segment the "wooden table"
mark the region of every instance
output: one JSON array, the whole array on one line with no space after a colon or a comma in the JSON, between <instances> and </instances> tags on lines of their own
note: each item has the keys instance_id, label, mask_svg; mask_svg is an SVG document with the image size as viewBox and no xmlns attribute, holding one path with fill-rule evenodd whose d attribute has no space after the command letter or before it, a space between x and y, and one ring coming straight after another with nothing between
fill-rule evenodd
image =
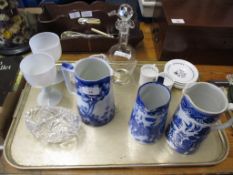
<instances>
[{"instance_id":1,"label":"wooden table","mask_svg":"<svg viewBox=\"0 0 233 175\"><path fill-rule=\"evenodd\" d=\"M128 175L139 174L145 174L149 175L154 174L214 174L218 174L233 173L233 128L227 128L226 131L229 140L230 150L229 154L225 161L219 164L214 166L202 167L157 167L125 168L103 169L91 169L59 170L19 170L14 168L7 164L2 154L0 161L0 174L33 174L37 175L42 174L42 175L53 174L79 174L96 175L101 174L116 175L120 175L124 174ZM142 24L142 28L144 32L145 39L142 44L138 46L137 51L137 59L140 60L150 60L150 61L154 60L156 64L156 55L153 44L150 29L150 25ZM233 66L217 66L197 65L197 67L200 72L200 80L204 81L212 79L224 79L227 73L233 73ZM63 60L76 60L87 56L90 54L75 54L69 55L65 54L61 56Z\"/></svg>"}]
</instances>

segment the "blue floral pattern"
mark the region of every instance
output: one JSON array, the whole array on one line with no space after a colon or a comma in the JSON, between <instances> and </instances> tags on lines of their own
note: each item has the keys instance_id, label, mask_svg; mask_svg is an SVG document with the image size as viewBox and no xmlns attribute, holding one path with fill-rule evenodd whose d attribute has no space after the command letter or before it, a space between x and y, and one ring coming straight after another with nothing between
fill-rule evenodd
<instances>
[{"instance_id":1,"label":"blue floral pattern","mask_svg":"<svg viewBox=\"0 0 233 175\"><path fill-rule=\"evenodd\" d=\"M166 130L166 135L169 145L178 152L185 154L190 154L194 152L199 146L200 144L206 137L210 131L210 125L215 122L218 118L218 115L208 115L196 110L188 100L185 96L184 96L181 101L180 105L174 115L172 121L168 127L167 132Z\"/></svg>"},{"instance_id":2,"label":"blue floral pattern","mask_svg":"<svg viewBox=\"0 0 233 175\"><path fill-rule=\"evenodd\" d=\"M146 106L141 105L138 100L137 101L133 109L129 123L130 130L133 137L137 140L142 143L152 143L159 139L161 136L164 130L166 119L167 118L168 104L164 106L158 108L154 110L149 111L144 107Z\"/></svg>"},{"instance_id":3,"label":"blue floral pattern","mask_svg":"<svg viewBox=\"0 0 233 175\"><path fill-rule=\"evenodd\" d=\"M95 126L100 126L105 124L111 121L114 116L115 112L115 108L112 91L111 88L111 82L110 77L106 77L106 78L100 80L93 83L88 82L83 80L77 79L76 83L78 99L77 104L78 102L78 109L84 123ZM89 94L82 90L85 88L88 89L95 89L98 91L94 93L93 94ZM101 105L102 106L97 109L95 107L99 105Z\"/></svg>"},{"instance_id":4,"label":"blue floral pattern","mask_svg":"<svg viewBox=\"0 0 233 175\"><path fill-rule=\"evenodd\" d=\"M189 114L190 117L199 123L204 124L210 124L217 121L219 117L219 115L212 115L201 112L195 109L192 104L191 104L187 98L187 97L184 96L181 101L181 106L184 111Z\"/></svg>"},{"instance_id":5,"label":"blue floral pattern","mask_svg":"<svg viewBox=\"0 0 233 175\"><path fill-rule=\"evenodd\" d=\"M115 108L110 108L108 105L105 109L105 112L103 116L99 116L94 114L91 114L87 116L88 115L82 115L82 121L87 124L89 125L96 126L101 126L111 121L112 120L115 113ZM81 115L81 111L79 109L79 111Z\"/></svg>"}]
</instances>

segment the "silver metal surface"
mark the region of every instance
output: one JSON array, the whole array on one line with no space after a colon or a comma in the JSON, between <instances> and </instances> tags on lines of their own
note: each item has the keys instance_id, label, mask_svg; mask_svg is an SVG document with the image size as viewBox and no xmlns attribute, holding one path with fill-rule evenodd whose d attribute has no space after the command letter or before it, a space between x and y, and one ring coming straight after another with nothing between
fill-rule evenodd
<instances>
[{"instance_id":1,"label":"silver metal surface","mask_svg":"<svg viewBox=\"0 0 233 175\"><path fill-rule=\"evenodd\" d=\"M134 76L130 84L124 86L114 85L115 100L117 109L114 119L106 125L101 127L93 127L82 124L78 138L67 143L61 144L44 144L35 139L25 126L24 115L28 110L36 105L36 98L39 92L39 89L30 88L29 85L26 86L21 97L20 102L15 113L13 121L5 142L4 155L8 163L17 168L24 169L48 169L71 168L99 168L103 167L107 168L118 167L160 166L198 166L218 164L227 157L229 149L228 142L225 133L221 131L211 133L201 145L197 152L191 155L183 155L175 152L169 147L164 136L159 141L154 144L140 144L132 138L128 131L128 123L133 105L135 100L138 83L139 71L140 65L138 65L135 71ZM64 97L60 105L71 109L77 111L75 103L76 98L67 92L63 83L57 85L64 93ZM174 89L172 92L172 98L169 110L168 121L169 122L174 111L179 103L182 91ZM156 65L162 70L163 65Z\"/></svg>"}]
</instances>

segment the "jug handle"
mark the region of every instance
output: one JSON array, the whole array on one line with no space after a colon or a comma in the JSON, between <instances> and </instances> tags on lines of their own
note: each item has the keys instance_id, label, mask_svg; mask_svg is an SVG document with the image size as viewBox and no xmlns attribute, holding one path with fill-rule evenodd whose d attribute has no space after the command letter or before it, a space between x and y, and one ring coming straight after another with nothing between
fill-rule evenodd
<instances>
[{"instance_id":1,"label":"jug handle","mask_svg":"<svg viewBox=\"0 0 233 175\"><path fill-rule=\"evenodd\" d=\"M164 81L164 77L160 76L159 75L156 82L163 85Z\"/></svg>"},{"instance_id":2,"label":"jug handle","mask_svg":"<svg viewBox=\"0 0 233 175\"><path fill-rule=\"evenodd\" d=\"M211 129L211 130L215 131L213 130L222 130L229 127L233 125L233 117L231 117L228 121L222 124L217 124L212 126ZM226 111L230 112L228 111L233 111L233 103L229 103L228 108L229 109Z\"/></svg>"},{"instance_id":3,"label":"jug handle","mask_svg":"<svg viewBox=\"0 0 233 175\"><path fill-rule=\"evenodd\" d=\"M69 92L73 94L77 93L75 92L76 88L75 87L75 83L73 83L71 82L75 80L74 73L74 65L69 63L63 62L61 66L61 68L65 82L66 87Z\"/></svg>"},{"instance_id":4,"label":"jug handle","mask_svg":"<svg viewBox=\"0 0 233 175\"><path fill-rule=\"evenodd\" d=\"M93 57L102 59L106 61L107 61L107 56L106 55L101 53L102 54L94 54L89 56L88 58L89 58Z\"/></svg>"}]
</instances>

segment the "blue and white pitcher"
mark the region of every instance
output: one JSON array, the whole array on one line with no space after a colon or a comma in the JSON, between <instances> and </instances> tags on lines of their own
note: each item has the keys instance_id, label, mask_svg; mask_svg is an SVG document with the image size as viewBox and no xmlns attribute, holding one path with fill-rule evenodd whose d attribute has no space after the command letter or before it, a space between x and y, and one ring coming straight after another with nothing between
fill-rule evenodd
<instances>
[{"instance_id":1,"label":"blue and white pitcher","mask_svg":"<svg viewBox=\"0 0 233 175\"><path fill-rule=\"evenodd\" d=\"M180 103L166 132L166 135L168 143L172 148L178 152L185 154L190 154L197 150L202 141L206 138L210 131L219 129L223 129L231 126L233 122L233 117L224 124L216 124L216 122L224 111L229 110L233 110L233 104L229 103L223 91L218 87L209 83L203 82L195 82L187 85L183 90L183 96Z\"/></svg>"},{"instance_id":2,"label":"blue and white pitcher","mask_svg":"<svg viewBox=\"0 0 233 175\"><path fill-rule=\"evenodd\" d=\"M77 98L77 106L83 122L89 125L96 126L100 126L106 124L112 120L114 116L115 112L115 107L114 103L113 90L111 81L113 73L113 71L108 63L103 59L96 57L88 57L90 58L85 58L78 61L73 64L65 63L62 64L62 70L64 77L67 89L72 93L76 94ZM75 83L72 83L72 80L75 80Z\"/></svg>"},{"instance_id":3,"label":"blue and white pitcher","mask_svg":"<svg viewBox=\"0 0 233 175\"><path fill-rule=\"evenodd\" d=\"M157 141L162 135L164 130L168 112L169 105L171 97L171 93L170 93L169 89L159 82L148 82L150 83L143 84L139 89L137 95L135 104L131 114L131 117L129 123L129 128L132 136L138 141L145 144L149 143L153 143Z\"/></svg>"}]
</instances>

